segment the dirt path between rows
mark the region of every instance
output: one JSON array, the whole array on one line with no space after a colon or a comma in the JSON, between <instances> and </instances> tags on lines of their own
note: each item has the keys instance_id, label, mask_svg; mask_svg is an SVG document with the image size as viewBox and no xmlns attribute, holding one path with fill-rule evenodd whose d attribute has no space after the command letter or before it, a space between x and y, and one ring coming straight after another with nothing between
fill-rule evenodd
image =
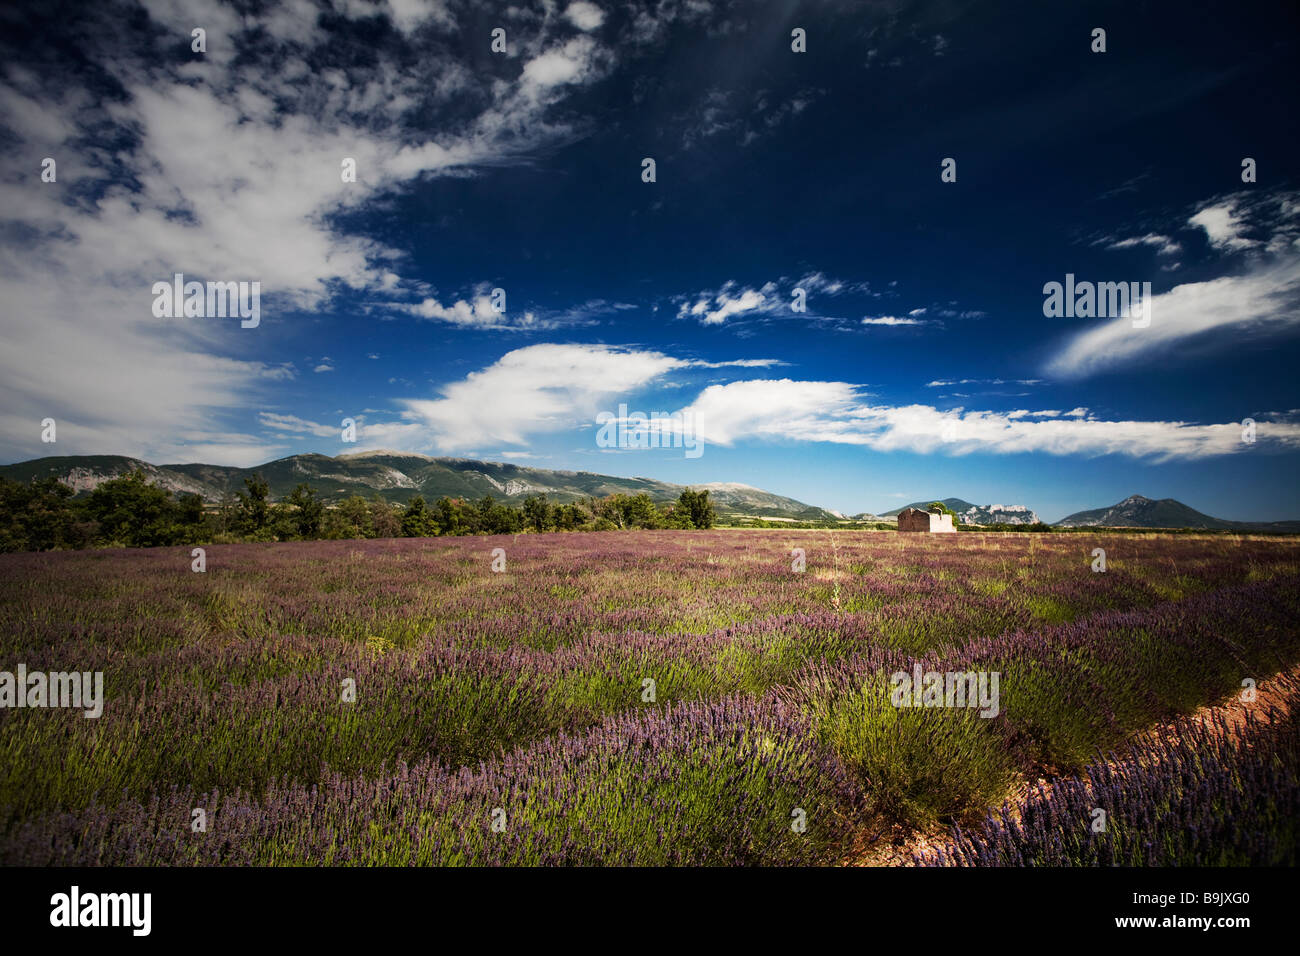
<instances>
[{"instance_id":1,"label":"dirt path between rows","mask_svg":"<svg viewBox=\"0 0 1300 956\"><path fill-rule=\"evenodd\" d=\"M847 866L912 866L912 855L950 844L951 829L945 825L922 831L876 822L861 828L855 836L852 849L841 864ZM1283 716L1289 713L1284 685L1300 683L1300 663L1286 671L1258 684L1255 701L1248 703L1242 701L1239 694L1220 704L1198 708L1189 718L1196 723L1209 726L1217 733L1221 733L1215 718L1221 718L1227 723L1227 735L1239 740L1249 712L1266 725L1276 716ZM1023 780L1009 797L1013 816L1018 817L1030 798L1041 787L1050 797L1056 778L1039 778L1033 781ZM1129 745L1154 738L1171 739L1177 735L1176 724L1171 721L1154 726L1129 738ZM1111 766L1123 766L1124 760L1110 761Z\"/></svg>"}]
</instances>

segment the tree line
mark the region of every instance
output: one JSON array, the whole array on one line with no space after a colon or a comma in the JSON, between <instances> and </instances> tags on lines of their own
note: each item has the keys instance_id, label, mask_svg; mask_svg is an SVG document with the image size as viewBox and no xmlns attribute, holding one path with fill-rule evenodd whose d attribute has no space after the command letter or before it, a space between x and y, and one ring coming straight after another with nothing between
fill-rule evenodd
<instances>
[{"instance_id":1,"label":"tree line","mask_svg":"<svg viewBox=\"0 0 1300 956\"><path fill-rule=\"evenodd\" d=\"M82 498L53 476L23 483L0 477L0 552L37 551L108 546L140 547L254 541L278 541L633 529L679 529L712 528L716 519L708 491L683 490L677 501L660 506L647 494L617 494L565 504L553 503L541 494L526 498L519 508L487 496L477 501L446 497L430 502L417 494L404 505L356 495L330 506L305 482L276 502L271 499L268 484L259 473L244 479L244 487L224 496L215 507L208 507L197 493L174 494L149 483L140 469L103 482Z\"/></svg>"}]
</instances>

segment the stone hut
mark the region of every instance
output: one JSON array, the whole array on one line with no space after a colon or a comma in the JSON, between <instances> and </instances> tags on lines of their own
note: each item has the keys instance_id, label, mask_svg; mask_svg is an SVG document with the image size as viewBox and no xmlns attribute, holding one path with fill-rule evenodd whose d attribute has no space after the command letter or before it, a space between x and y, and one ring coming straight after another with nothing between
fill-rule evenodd
<instances>
[{"instance_id":1,"label":"stone hut","mask_svg":"<svg viewBox=\"0 0 1300 956\"><path fill-rule=\"evenodd\" d=\"M923 510L908 507L898 514L898 531L917 532L931 532L936 533L955 532L952 515L944 513L921 511Z\"/></svg>"}]
</instances>

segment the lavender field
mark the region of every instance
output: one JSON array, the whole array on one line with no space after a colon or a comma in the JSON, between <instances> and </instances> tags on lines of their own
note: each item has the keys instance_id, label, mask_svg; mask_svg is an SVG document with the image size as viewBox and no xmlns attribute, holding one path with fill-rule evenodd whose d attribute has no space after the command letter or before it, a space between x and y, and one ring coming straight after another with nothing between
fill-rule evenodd
<instances>
[{"instance_id":1,"label":"lavender field","mask_svg":"<svg viewBox=\"0 0 1300 956\"><path fill-rule=\"evenodd\" d=\"M1078 774L1146 729L1240 693L1245 679L1260 683L1300 662L1300 542L1235 536L1024 534L896 535L888 532L760 531L652 531L209 546L204 573L192 572L189 548L0 555L0 668L104 672L103 716L58 709L0 709L0 864L356 864L780 865L844 863L869 831L975 827L1027 781ZM1116 796L1110 836L1127 848L1170 819L1217 819L1218 858L1204 846L1048 854L1053 863L1296 862L1295 832L1283 821L1294 792L1296 743L1277 743L1281 720L1251 770L1189 732L1183 756L1150 764L1175 782L1213 765L1204 787L1172 786L1158 816ZM997 672L1001 676L996 717L967 708L894 706L889 675L920 670ZM1087 800L1071 797L1033 820L1070 843L1088 829ZM1025 863L1036 853L1002 833L992 850L967 842L944 862ZM1263 807L1233 824L1227 806ZM1093 571L1095 547L1107 553L1105 573Z\"/></svg>"}]
</instances>

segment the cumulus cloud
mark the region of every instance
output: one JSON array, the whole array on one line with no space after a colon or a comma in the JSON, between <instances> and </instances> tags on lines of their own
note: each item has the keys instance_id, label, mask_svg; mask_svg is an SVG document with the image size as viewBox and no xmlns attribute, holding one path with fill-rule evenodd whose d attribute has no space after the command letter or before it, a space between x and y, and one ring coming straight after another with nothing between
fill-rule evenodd
<instances>
[{"instance_id":1,"label":"cumulus cloud","mask_svg":"<svg viewBox=\"0 0 1300 956\"><path fill-rule=\"evenodd\" d=\"M534 91L562 85L581 82L597 68L593 54L597 47L595 41L586 35L571 39L561 47L552 48L529 60L523 68L523 85L525 90L537 95Z\"/></svg>"},{"instance_id":2,"label":"cumulus cloud","mask_svg":"<svg viewBox=\"0 0 1300 956\"><path fill-rule=\"evenodd\" d=\"M671 370L683 367L687 363L662 353L604 346L541 344L511 351L492 365L444 387L440 399L403 400L404 418L425 428L432 442L441 448L474 448L491 439L495 443L523 445L530 435L555 432L593 419L608 398L638 390Z\"/></svg>"},{"instance_id":3,"label":"cumulus cloud","mask_svg":"<svg viewBox=\"0 0 1300 956\"><path fill-rule=\"evenodd\" d=\"M598 6L585 0L576 0L569 4L565 11L565 17L572 25L581 30L590 31L598 29L604 22L605 14Z\"/></svg>"},{"instance_id":4,"label":"cumulus cloud","mask_svg":"<svg viewBox=\"0 0 1300 956\"><path fill-rule=\"evenodd\" d=\"M485 442L523 445L534 435L556 432L593 422L596 414L637 390L662 381L669 372L688 369L717 369L729 367L764 367L781 364L775 359L744 359L716 362L674 357L657 351L602 345L540 344L513 350L488 367L443 387L439 398L419 400L402 399L403 419L415 429L406 436L429 446L449 450L482 447Z\"/></svg>"},{"instance_id":5,"label":"cumulus cloud","mask_svg":"<svg viewBox=\"0 0 1300 956\"><path fill-rule=\"evenodd\" d=\"M503 315L496 312L489 294L480 294L473 297L472 301L457 300L449 305L443 305L435 298L426 298L418 304L401 307L419 317L429 319L439 319L457 325L493 328L498 327L504 322Z\"/></svg>"},{"instance_id":6,"label":"cumulus cloud","mask_svg":"<svg viewBox=\"0 0 1300 956\"><path fill-rule=\"evenodd\" d=\"M443 322L460 327L491 331L543 331L597 324L601 318L637 308L636 304L593 299L565 308L528 308L498 313L493 304L491 291L486 283L482 283L467 297L441 301L435 296L427 296L418 303L403 303L387 305L384 310L404 313L423 319Z\"/></svg>"},{"instance_id":7,"label":"cumulus cloud","mask_svg":"<svg viewBox=\"0 0 1300 956\"><path fill-rule=\"evenodd\" d=\"M453 28L456 21L447 6L442 0L386 0L385 5L387 13L396 27L404 33L409 33L426 24L431 22L440 27ZM354 0L350 0L346 7L356 13L362 9Z\"/></svg>"},{"instance_id":8,"label":"cumulus cloud","mask_svg":"<svg viewBox=\"0 0 1300 956\"><path fill-rule=\"evenodd\" d=\"M747 313L771 313L776 307L776 283L768 282L758 289L743 287L733 280L728 280L718 291L702 293L693 303L682 302L678 311L678 318L693 317L706 325L721 324L731 317Z\"/></svg>"}]
</instances>

